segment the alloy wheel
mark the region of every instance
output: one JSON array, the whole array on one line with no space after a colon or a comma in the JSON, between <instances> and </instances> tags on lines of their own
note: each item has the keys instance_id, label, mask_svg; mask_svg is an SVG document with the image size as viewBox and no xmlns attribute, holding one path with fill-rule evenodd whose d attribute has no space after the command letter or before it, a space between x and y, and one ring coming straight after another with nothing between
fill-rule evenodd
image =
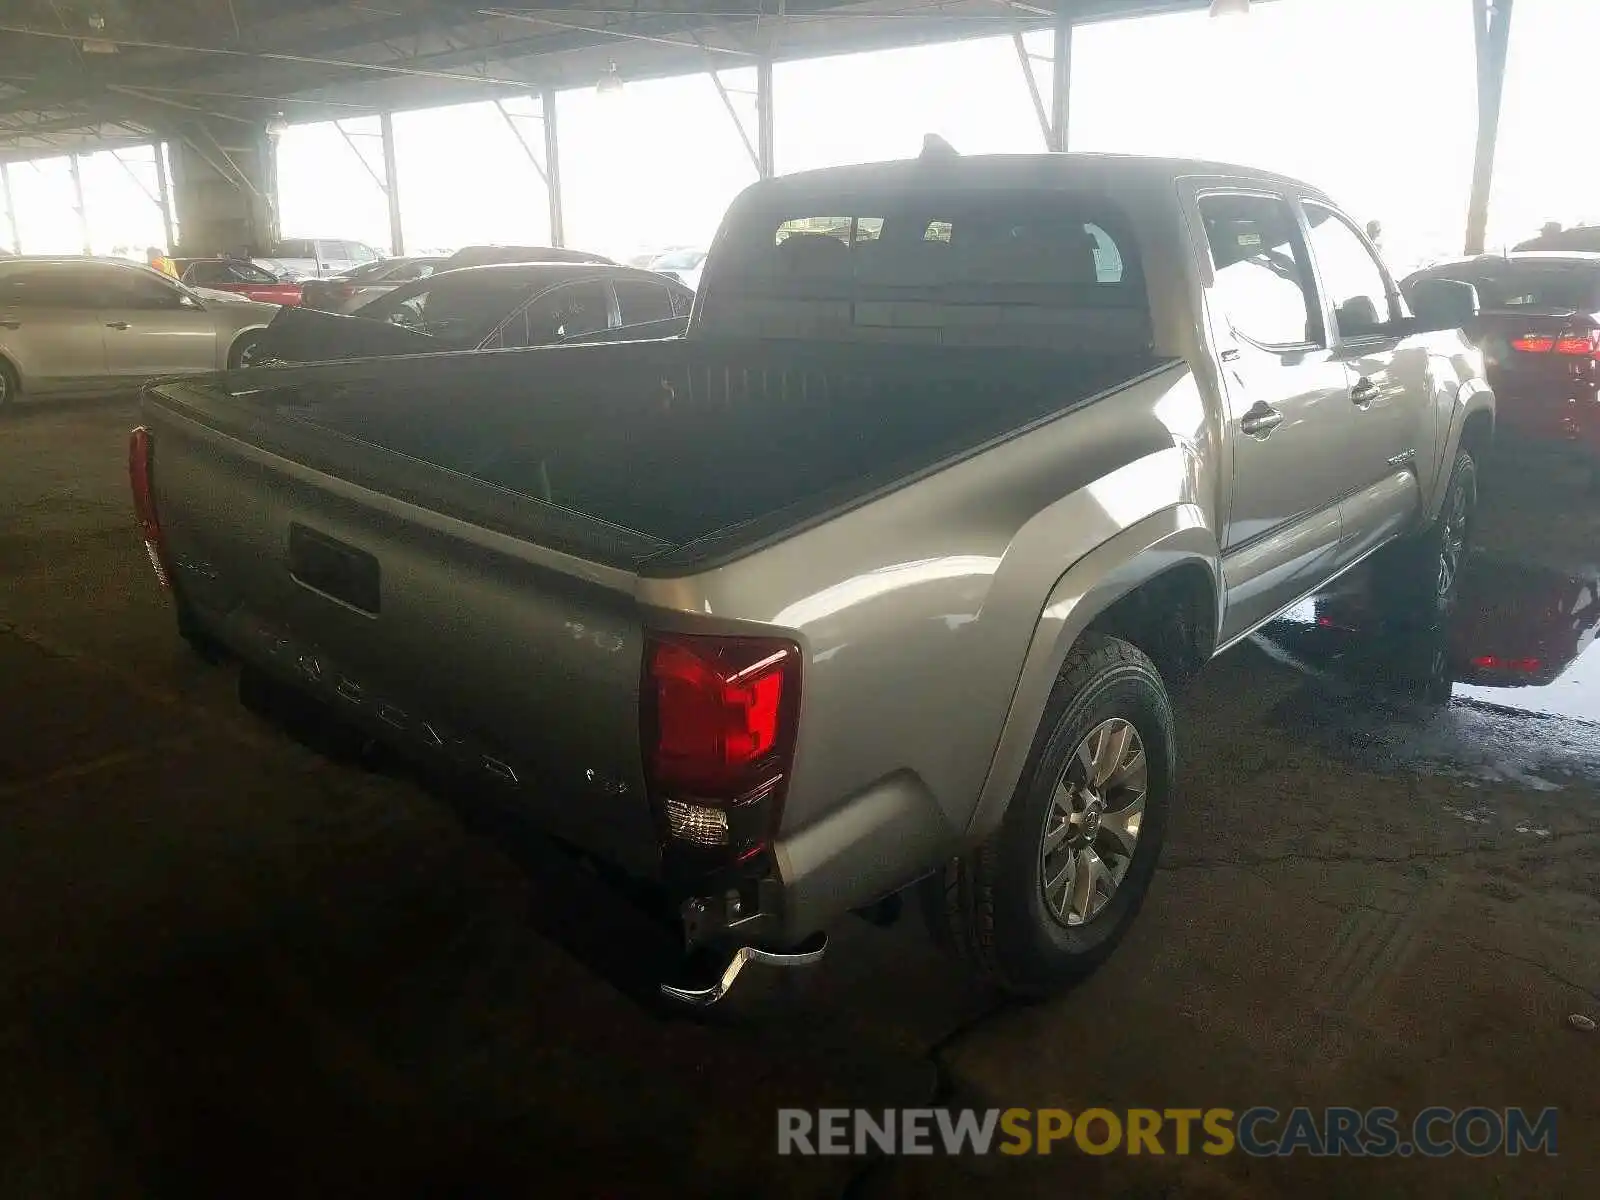
<instances>
[{"instance_id":1,"label":"alloy wheel","mask_svg":"<svg viewBox=\"0 0 1600 1200\"><path fill-rule=\"evenodd\" d=\"M1455 482L1446 503L1436 586L1437 595L1444 598L1450 595L1458 577L1466 548L1469 519L1468 481L1463 478Z\"/></svg>"},{"instance_id":2,"label":"alloy wheel","mask_svg":"<svg viewBox=\"0 0 1600 1200\"><path fill-rule=\"evenodd\" d=\"M1041 842L1039 876L1045 907L1056 922L1069 928L1082 925L1098 915L1120 887L1137 847L1148 788L1148 771L1143 743L1131 722L1121 718L1109 718L1092 729L1077 746L1057 782L1046 816Z\"/></svg>"}]
</instances>

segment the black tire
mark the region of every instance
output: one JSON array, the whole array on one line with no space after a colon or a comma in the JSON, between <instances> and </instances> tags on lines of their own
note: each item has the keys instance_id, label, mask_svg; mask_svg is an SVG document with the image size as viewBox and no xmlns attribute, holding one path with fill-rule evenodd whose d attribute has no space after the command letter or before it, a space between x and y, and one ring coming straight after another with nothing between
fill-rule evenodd
<instances>
[{"instance_id":1,"label":"black tire","mask_svg":"<svg viewBox=\"0 0 1600 1200\"><path fill-rule=\"evenodd\" d=\"M999 828L972 852L951 862L927 893L936 936L981 976L1014 996L1043 996L1088 975L1109 956L1131 925L1145 897L1159 857L1175 773L1173 716L1165 685L1151 661L1131 643L1100 635L1086 635L1067 656L1019 784ZM1132 853L1110 898L1073 926L1047 909L1045 839L1060 812L1055 795L1080 746L1115 717L1131 725L1143 746L1145 769L1143 810ZM1086 841L1092 847L1105 845L1095 838L1113 836L1101 831L1098 813Z\"/></svg>"},{"instance_id":2,"label":"black tire","mask_svg":"<svg viewBox=\"0 0 1600 1200\"><path fill-rule=\"evenodd\" d=\"M1411 622L1428 628L1450 619L1459 598L1460 582L1475 525L1478 496L1478 466L1469 451L1459 450L1447 483L1439 516L1428 528L1387 548L1376 564L1376 579L1392 617L1402 626Z\"/></svg>"},{"instance_id":3,"label":"black tire","mask_svg":"<svg viewBox=\"0 0 1600 1200\"><path fill-rule=\"evenodd\" d=\"M0 408L15 401L20 393L20 384L16 371L6 359L0 358Z\"/></svg>"}]
</instances>

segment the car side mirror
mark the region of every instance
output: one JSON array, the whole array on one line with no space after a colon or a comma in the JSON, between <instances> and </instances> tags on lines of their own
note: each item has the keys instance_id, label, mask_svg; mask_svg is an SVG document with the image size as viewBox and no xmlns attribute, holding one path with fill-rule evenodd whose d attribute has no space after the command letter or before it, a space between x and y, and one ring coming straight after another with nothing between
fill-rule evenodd
<instances>
[{"instance_id":1,"label":"car side mirror","mask_svg":"<svg viewBox=\"0 0 1600 1200\"><path fill-rule=\"evenodd\" d=\"M198 310L203 309L203 305L193 296L186 294L180 294L178 298L178 305L185 308Z\"/></svg>"},{"instance_id":2,"label":"car side mirror","mask_svg":"<svg viewBox=\"0 0 1600 1200\"><path fill-rule=\"evenodd\" d=\"M1419 327L1424 330L1442 330L1462 328L1473 320L1480 311L1479 296L1474 286L1461 281L1443 278L1433 278L1419 281L1413 286L1410 299Z\"/></svg>"}]
</instances>

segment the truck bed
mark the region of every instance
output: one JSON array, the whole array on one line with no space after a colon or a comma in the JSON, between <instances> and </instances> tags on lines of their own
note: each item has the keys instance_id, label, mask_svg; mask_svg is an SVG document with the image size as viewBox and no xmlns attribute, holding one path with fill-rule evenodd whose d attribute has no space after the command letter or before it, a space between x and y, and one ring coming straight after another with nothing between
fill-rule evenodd
<instances>
[{"instance_id":1,"label":"truck bed","mask_svg":"<svg viewBox=\"0 0 1600 1200\"><path fill-rule=\"evenodd\" d=\"M209 382L178 382L153 389L152 400L252 444L388 494L612 566L641 571L679 570L729 557L1071 408L1166 364L1146 355L797 343L705 343L685 340L388 359L235 374Z\"/></svg>"}]
</instances>

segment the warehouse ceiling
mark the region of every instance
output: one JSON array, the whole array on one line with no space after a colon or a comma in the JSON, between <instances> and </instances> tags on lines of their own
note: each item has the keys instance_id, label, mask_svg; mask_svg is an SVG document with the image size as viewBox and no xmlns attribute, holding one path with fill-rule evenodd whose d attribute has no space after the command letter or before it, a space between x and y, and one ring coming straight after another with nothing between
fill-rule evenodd
<instances>
[{"instance_id":1,"label":"warehouse ceiling","mask_svg":"<svg viewBox=\"0 0 1600 1200\"><path fill-rule=\"evenodd\" d=\"M593 83L613 63L624 80L737 67L763 56L784 59L1012 32L1051 23L1052 0L1032 4L999 0L874 0L866 4L821 0L552 0L542 7L486 5L480 0L5 0L0 5L0 158L14 159L89 150L170 135L197 121L247 137L277 113L294 122L423 107ZM1078 0L1080 20L1193 7L1204 0Z\"/></svg>"}]
</instances>

